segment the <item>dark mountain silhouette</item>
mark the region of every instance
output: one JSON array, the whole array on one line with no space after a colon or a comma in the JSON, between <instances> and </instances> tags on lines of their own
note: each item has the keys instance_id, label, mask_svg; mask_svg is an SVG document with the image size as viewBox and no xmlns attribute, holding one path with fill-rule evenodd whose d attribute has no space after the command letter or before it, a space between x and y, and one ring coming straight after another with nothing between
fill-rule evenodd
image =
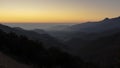
<instances>
[{"instance_id":1,"label":"dark mountain silhouette","mask_svg":"<svg viewBox=\"0 0 120 68\"><path fill-rule=\"evenodd\" d=\"M5 31L0 30L0 52L4 53L4 54L8 56L5 56L4 55L0 53L1 56L4 56L4 58L6 57L6 61L13 62L13 64L18 65L12 68L18 68L16 67L20 65L16 63L22 63L26 65L28 65L31 67L25 67L28 68L92 68L90 67L95 68L95 66L91 64L87 63L85 63L80 59L77 57L71 55L58 49L59 48L52 47L48 49L45 49L43 46L45 45L41 43L43 42L31 40L25 36L21 35L18 36L18 35L12 32L8 33L4 32ZM9 63L5 62L6 66L7 66L7 64ZM2 64L2 68L4 66L5 68L4 64ZM12 67L11 65L10 67L6 67L8 68ZM11 57L12 59L8 58ZM15 60L12 60L13 59Z\"/></svg>"},{"instance_id":2,"label":"dark mountain silhouette","mask_svg":"<svg viewBox=\"0 0 120 68\"><path fill-rule=\"evenodd\" d=\"M120 50L120 42L119 44L120 40L120 17L115 18L109 19L107 18L103 20L98 22L88 23L80 24L72 26L69 30L70 31L71 29L71 34L70 32L67 36L68 39L69 37L69 40L64 42L67 44L68 44L68 48L71 54L72 53L76 55L79 55L84 59L87 61L92 61L96 63L100 64L101 68L109 68L113 66L113 68L114 68L115 64L116 66L116 60L117 62L116 57L117 59L119 52L120 54L119 48Z\"/></svg>"},{"instance_id":3,"label":"dark mountain silhouette","mask_svg":"<svg viewBox=\"0 0 120 68\"><path fill-rule=\"evenodd\" d=\"M106 36L115 34L116 33L120 32L119 29L120 31L120 26L119 28L120 24L120 17L115 18L109 19L107 18L101 21L97 22L89 23L91 22L88 23L80 24L72 26L69 30L68 28L69 32L71 29L71 33L70 31L69 34L66 35L68 39L67 43L69 43L69 40L71 44L76 45L77 44L78 45L82 43L84 41L80 42L82 39L83 40L90 41L98 39L98 38ZM72 40L78 40L79 42L75 41Z\"/></svg>"},{"instance_id":4,"label":"dark mountain silhouette","mask_svg":"<svg viewBox=\"0 0 120 68\"><path fill-rule=\"evenodd\" d=\"M10 56L16 60L20 62L28 64L32 64L35 66L40 66L48 68L59 68L57 67L64 68L68 67L71 68L119 68L120 66L120 17L115 17L117 18L105 18L104 20L96 22L89 22L81 24L74 25L58 30L45 31L40 29L30 30L25 30L18 27L14 28L8 27L9 26L0 25L0 28L4 31L1 31L1 38L0 38L4 43L0 42L1 44L1 52L2 52L7 55ZM80 57L82 59L81 61L78 57ZM6 43L5 40L8 40ZM79 56L77 57L73 57L75 56ZM13 44L12 45L12 46L9 45Z\"/></svg>"},{"instance_id":5,"label":"dark mountain silhouette","mask_svg":"<svg viewBox=\"0 0 120 68\"><path fill-rule=\"evenodd\" d=\"M96 63L101 64L101 66L109 65L113 65L114 67L114 63L118 60L115 59L117 59L120 52L119 49L120 51L120 31L119 33L115 33L115 34L102 37L98 38L95 40L89 40L77 39L69 41L69 45L71 46L67 46L70 48L70 52L73 54L78 55L87 61L92 61ZM77 43L73 45L72 42ZM105 68L107 68L106 66Z\"/></svg>"},{"instance_id":6,"label":"dark mountain silhouette","mask_svg":"<svg viewBox=\"0 0 120 68\"><path fill-rule=\"evenodd\" d=\"M110 18L105 18L104 20L97 22L89 22L75 25L68 27L60 31L52 32L51 30L51 34L54 36L55 34L55 37L61 39L65 41L67 41L73 38L78 38L79 37L85 39L85 38L88 39L88 38L91 39L95 39L96 37L100 37L102 32L103 35L105 35L109 34L110 31L110 34L114 33L118 31L117 29L120 29L119 25L120 27L120 17L116 17L118 18L114 18L108 19Z\"/></svg>"},{"instance_id":7,"label":"dark mountain silhouette","mask_svg":"<svg viewBox=\"0 0 120 68\"><path fill-rule=\"evenodd\" d=\"M118 54L120 53L119 48L120 50L120 36L119 38L120 34L120 17L115 17L117 18L110 18L112 19L106 18L104 20L96 22L89 22L81 24L74 25L70 27L68 27L60 31L52 32L50 33L54 36L55 34L55 37L63 41L64 41L65 45L66 44L68 45L66 46L68 50L68 52L78 56L83 57L81 58L87 61L92 61L97 64L98 64L100 68L109 68L113 67L114 68L116 65L118 61L119 60L115 60L119 58Z\"/></svg>"},{"instance_id":8,"label":"dark mountain silhouette","mask_svg":"<svg viewBox=\"0 0 120 68\"><path fill-rule=\"evenodd\" d=\"M14 32L18 35L23 35L29 37L27 38L34 40L32 39L36 40L44 42L42 43L46 45L43 45L47 48L52 47L48 45L52 44L50 45L57 47L64 48L63 44L55 38L47 34L48 33L38 33L34 31L30 30L25 30L21 28L18 27L12 28L11 27L0 24L0 29L1 29L8 33L10 32ZM43 30L41 31L43 32Z\"/></svg>"}]
</instances>

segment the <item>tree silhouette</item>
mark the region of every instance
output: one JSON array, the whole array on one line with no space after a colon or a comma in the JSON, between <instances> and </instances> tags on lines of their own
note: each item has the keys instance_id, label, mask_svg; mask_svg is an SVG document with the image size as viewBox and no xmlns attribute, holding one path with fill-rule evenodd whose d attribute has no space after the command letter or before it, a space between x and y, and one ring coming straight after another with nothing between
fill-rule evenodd
<instances>
[{"instance_id":1,"label":"tree silhouette","mask_svg":"<svg viewBox=\"0 0 120 68\"><path fill-rule=\"evenodd\" d=\"M0 31L0 51L15 59L20 62L23 63L29 64L35 66L33 67L48 68L59 68L57 67L66 68L79 68L83 66L84 64L84 62L77 57L75 57L67 53L60 50L61 49L55 48L53 47L49 49L46 49L42 46L45 46L41 43L43 42L39 42L37 41L31 40L24 36L19 36L17 35L13 32L7 33L1 30Z\"/></svg>"}]
</instances>

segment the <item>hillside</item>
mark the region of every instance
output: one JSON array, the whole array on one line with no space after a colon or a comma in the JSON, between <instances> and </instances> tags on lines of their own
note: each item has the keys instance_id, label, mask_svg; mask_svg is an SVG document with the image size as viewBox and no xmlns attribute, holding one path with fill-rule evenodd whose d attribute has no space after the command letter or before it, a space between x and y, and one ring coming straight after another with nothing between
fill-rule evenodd
<instances>
[{"instance_id":1,"label":"hillside","mask_svg":"<svg viewBox=\"0 0 120 68\"><path fill-rule=\"evenodd\" d=\"M63 44L61 42L55 38L49 35L42 30L43 33L38 33L34 31L30 30L25 30L21 28L17 27L19 28L14 28L4 25L0 24L0 29L1 29L8 33L11 32L13 32L17 34L18 35L23 35L28 37L29 39L41 41L44 42L42 43L46 45L43 45L47 48L54 46L55 47L64 48ZM52 46L49 46L50 43Z\"/></svg>"},{"instance_id":2,"label":"hillside","mask_svg":"<svg viewBox=\"0 0 120 68\"><path fill-rule=\"evenodd\" d=\"M15 68L21 64L19 64L17 63L25 64L26 67L28 65L33 66L33 68L42 68L40 67L49 68L65 68L67 67L72 68L76 67L75 68L83 67L86 63L85 63L78 57L73 56L54 47L47 49L43 48L44 44L42 44L42 42L35 41L31 40L26 37L21 35L22 36L19 36L12 32L8 33L4 32L5 31L0 30L0 51L3 53L0 58L3 65L4 66L4 62L6 62L5 65L6 63L9 67L10 63L8 65L7 62L8 60L9 62L9 58L15 59L13 60L10 59L11 64L12 65L16 65ZM2 56L5 56L3 55L4 53L6 56L7 54L7 56L3 58ZM6 58L6 60L3 59ZM8 56L10 57L7 57ZM18 62L15 62L16 61ZM22 68L22 65L21 66Z\"/></svg>"},{"instance_id":3,"label":"hillside","mask_svg":"<svg viewBox=\"0 0 120 68\"><path fill-rule=\"evenodd\" d=\"M31 68L32 66L20 63L13 59L4 54L0 52L0 68Z\"/></svg>"}]
</instances>

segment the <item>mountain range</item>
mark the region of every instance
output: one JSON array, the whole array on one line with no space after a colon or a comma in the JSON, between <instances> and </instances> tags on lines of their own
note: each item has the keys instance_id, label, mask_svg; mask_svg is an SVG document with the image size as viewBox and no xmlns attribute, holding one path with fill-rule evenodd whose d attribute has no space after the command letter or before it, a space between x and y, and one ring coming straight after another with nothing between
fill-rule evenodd
<instances>
[{"instance_id":1,"label":"mountain range","mask_svg":"<svg viewBox=\"0 0 120 68\"><path fill-rule=\"evenodd\" d=\"M53 37L44 32L44 30L39 30L39 33L38 33L35 31L29 30L25 30L19 27L11 27L0 24L0 29L1 29L8 33L10 32L14 32L18 35L23 35L28 37L28 38L33 40L34 39L35 40L45 42L42 44L45 44L45 47L48 48L52 46L61 47L62 49L63 46L61 45L63 45L60 41Z\"/></svg>"},{"instance_id":2,"label":"mountain range","mask_svg":"<svg viewBox=\"0 0 120 68\"><path fill-rule=\"evenodd\" d=\"M107 67L109 68L113 66L114 66L117 61L115 60L118 58L118 54L120 51L119 52L120 46L120 17L115 17L117 18L110 18L112 19L106 18L103 20L96 22L90 22L79 24L74 25L61 29L63 30L55 31L48 31L48 35L49 34L57 38L58 39L59 39L66 45L68 52L74 55L79 56L86 61L91 61L95 63L100 65L101 67L102 68L107 68Z\"/></svg>"},{"instance_id":3,"label":"mountain range","mask_svg":"<svg viewBox=\"0 0 120 68\"><path fill-rule=\"evenodd\" d=\"M44 47L48 49L52 47L56 47L61 50L66 52L71 55L76 56L80 58L85 62L91 62L96 65L100 68L114 68L119 67L120 61L119 63L120 57L120 22L120 17L115 17L117 18L106 18L103 20L96 22L88 22L80 24L78 24L67 26L57 26L52 28L48 30L38 29L36 28L32 30L26 30L22 28L18 27L12 27L6 26L1 24L0 27L4 32L8 33L13 32L17 34L18 36L23 35L27 37L32 40L37 41L41 41L44 46ZM88 68L90 68L89 66Z\"/></svg>"}]
</instances>

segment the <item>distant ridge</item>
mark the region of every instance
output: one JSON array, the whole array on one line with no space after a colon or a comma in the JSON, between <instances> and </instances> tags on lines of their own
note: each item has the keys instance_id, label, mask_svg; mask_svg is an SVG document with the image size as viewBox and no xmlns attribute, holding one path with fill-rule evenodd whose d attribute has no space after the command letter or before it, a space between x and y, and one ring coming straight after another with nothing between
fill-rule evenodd
<instances>
[{"instance_id":1,"label":"distant ridge","mask_svg":"<svg viewBox=\"0 0 120 68\"><path fill-rule=\"evenodd\" d=\"M55 38L46 33L37 33L38 32L32 31L32 30L25 30L21 28L20 27L14 28L13 27L10 27L5 25L0 24L0 29L6 32L9 33L9 32L13 32L16 33L17 35L24 35L24 36L27 36L29 39L32 39L32 40L38 40L38 41L40 40L41 41L43 42L43 44L45 44L45 46L47 48L55 46L56 47L56 46L60 46L62 48L62 43ZM61 46L60 46L61 45Z\"/></svg>"}]
</instances>

